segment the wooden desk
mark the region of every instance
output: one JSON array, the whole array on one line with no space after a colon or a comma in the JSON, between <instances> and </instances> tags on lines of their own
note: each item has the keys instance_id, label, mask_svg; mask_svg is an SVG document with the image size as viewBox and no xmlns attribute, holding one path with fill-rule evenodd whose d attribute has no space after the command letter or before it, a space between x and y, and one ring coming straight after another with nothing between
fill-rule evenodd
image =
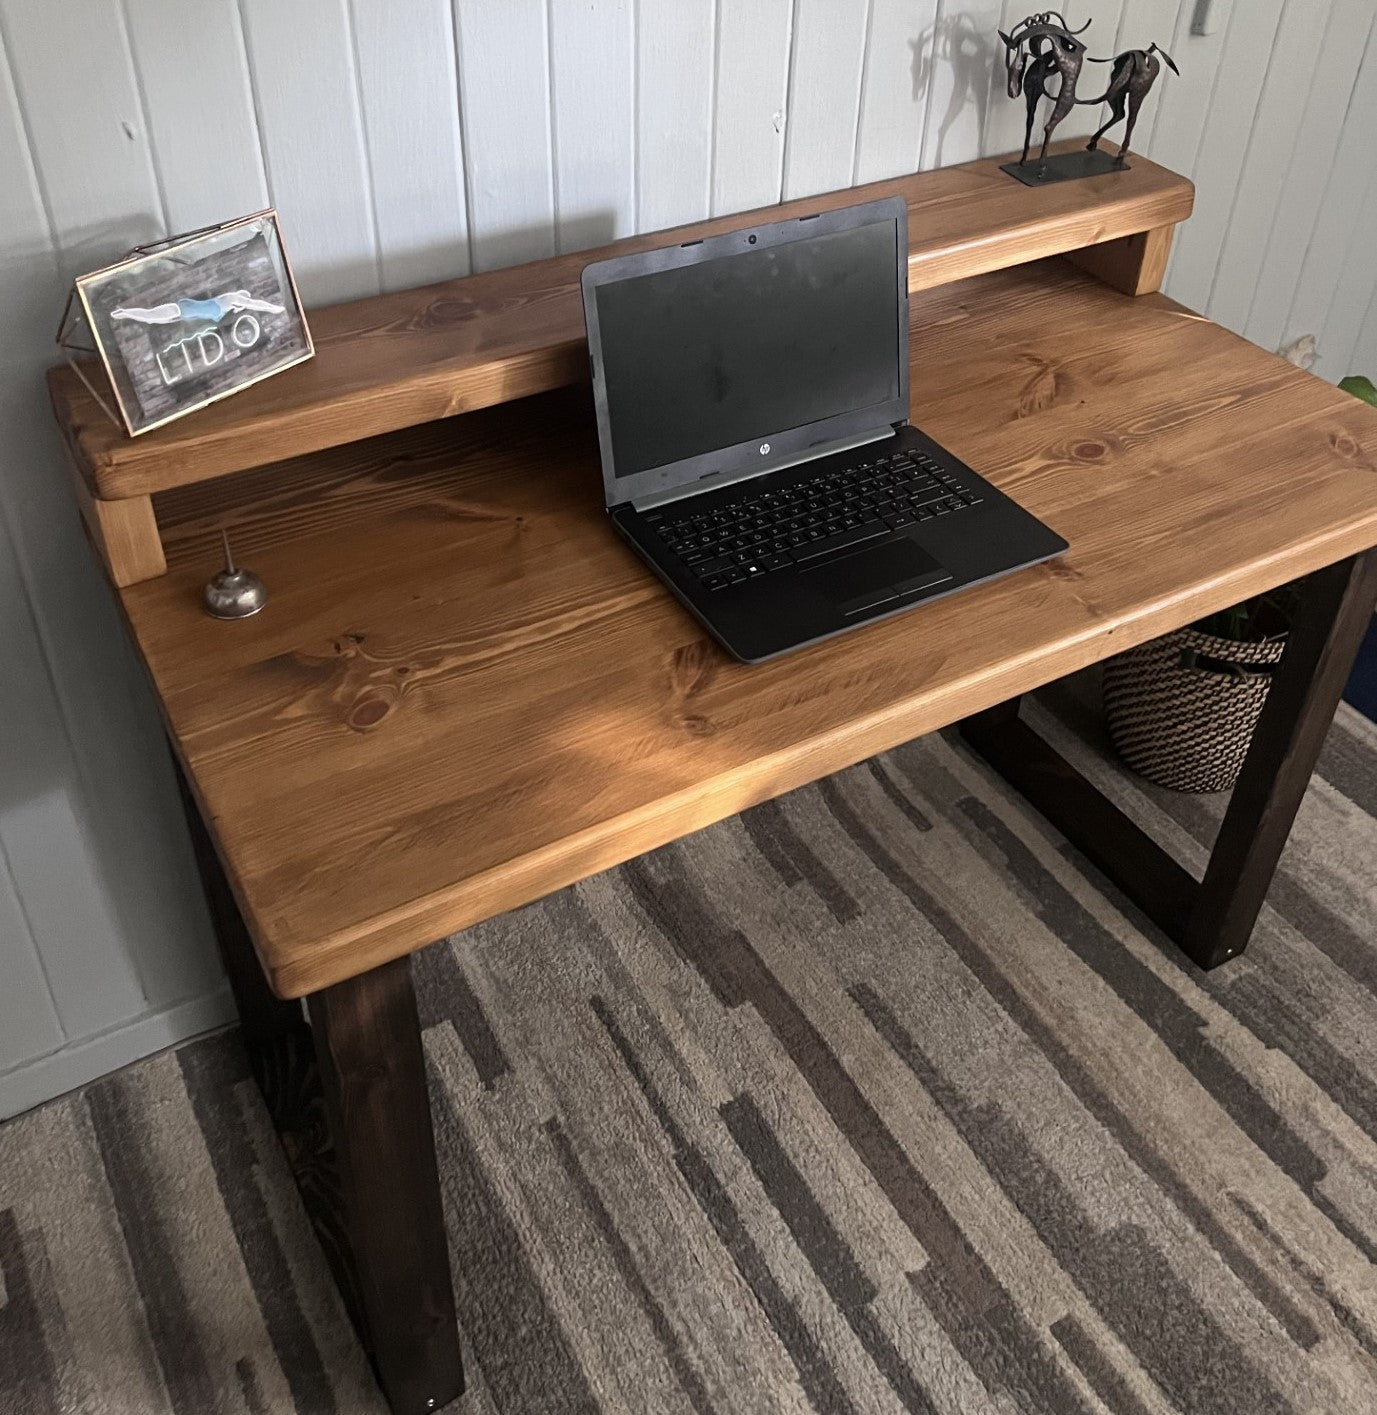
<instances>
[{"instance_id":1,"label":"wooden desk","mask_svg":"<svg viewBox=\"0 0 1377 1415\"><path fill-rule=\"evenodd\" d=\"M121 592L131 632L152 676L195 804L190 816L258 1073L285 1132L310 1126L277 1078L311 1047L292 997L307 997L338 1174L305 1187L340 1199L316 1220L394 1409L423 1412L455 1395L461 1381L408 953L439 937L923 733L963 720L975 745L1023 787L1206 965L1245 944L1377 592L1377 414L1154 293L1135 300L1093 277L1094 254L997 271L922 291L913 300L913 419L1069 539L1069 556L758 668L731 663L610 531L603 511L589 389L562 390L156 494L167 572ZM1016 720L1019 694L1299 575L1312 575L1297 628L1204 884L1194 881L1103 803ZM197 600L223 525L273 592L263 616L233 625L207 620ZM1126 289L1151 283L1155 258L1141 241Z\"/></svg>"}]
</instances>

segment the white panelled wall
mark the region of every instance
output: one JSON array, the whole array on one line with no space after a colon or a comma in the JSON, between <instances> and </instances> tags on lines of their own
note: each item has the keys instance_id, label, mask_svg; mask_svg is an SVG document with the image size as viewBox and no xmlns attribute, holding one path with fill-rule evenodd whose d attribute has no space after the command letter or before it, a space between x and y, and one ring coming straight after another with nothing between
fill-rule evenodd
<instances>
[{"instance_id":1,"label":"white panelled wall","mask_svg":"<svg viewBox=\"0 0 1377 1415\"><path fill-rule=\"evenodd\" d=\"M157 714L79 530L41 381L68 282L140 241L276 204L307 303L319 304L588 246L622 235L1010 149L1021 141L1021 106L1005 98L996 28L1015 25L1030 0L190 0L0 0L0 779L0 1117L230 1015L177 809ZM1213 0L1209 35L1192 34L1198 0L1070 0L1070 23L1093 17L1092 54L1158 42L1177 59L1138 130L1141 147L1199 183L1197 214L1178 239L1168 291L1271 349L1313 335L1322 376L1377 370L1377 0ZM1090 132L1098 111L1087 107L1063 131ZM1089 68L1084 88L1093 94L1107 70Z\"/></svg>"}]
</instances>

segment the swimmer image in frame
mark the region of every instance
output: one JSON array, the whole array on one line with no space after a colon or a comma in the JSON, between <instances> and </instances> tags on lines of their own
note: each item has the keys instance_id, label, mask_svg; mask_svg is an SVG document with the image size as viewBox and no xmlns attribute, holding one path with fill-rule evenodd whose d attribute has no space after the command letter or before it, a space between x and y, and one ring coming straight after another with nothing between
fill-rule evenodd
<instances>
[{"instance_id":1,"label":"swimmer image in frame","mask_svg":"<svg viewBox=\"0 0 1377 1415\"><path fill-rule=\"evenodd\" d=\"M248 290L238 289L207 298L180 298L151 307L117 307L110 312L111 321L132 321L143 325L198 324L206 326L170 343L153 354L163 383L169 387L219 364L228 352L225 339L216 328L231 315L236 316L228 330L228 336L235 349L247 350L257 346L263 331L258 314L285 314L285 306L255 297Z\"/></svg>"},{"instance_id":2,"label":"swimmer image in frame","mask_svg":"<svg viewBox=\"0 0 1377 1415\"><path fill-rule=\"evenodd\" d=\"M247 291L241 289L204 299L182 298L150 308L115 308L110 315L111 320L131 320L146 324L167 324L179 321L205 321L216 325L230 313L248 311L267 313L285 313L285 306L256 298Z\"/></svg>"},{"instance_id":3,"label":"swimmer image in frame","mask_svg":"<svg viewBox=\"0 0 1377 1415\"><path fill-rule=\"evenodd\" d=\"M283 246L275 212L267 211L135 249L124 260L77 278L74 296L77 322L67 356L108 414L135 436L226 397L314 356L314 346ZM79 360L82 353L99 355L114 401L111 405L90 364ZM81 340L83 319L96 347Z\"/></svg>"}]
</instances>

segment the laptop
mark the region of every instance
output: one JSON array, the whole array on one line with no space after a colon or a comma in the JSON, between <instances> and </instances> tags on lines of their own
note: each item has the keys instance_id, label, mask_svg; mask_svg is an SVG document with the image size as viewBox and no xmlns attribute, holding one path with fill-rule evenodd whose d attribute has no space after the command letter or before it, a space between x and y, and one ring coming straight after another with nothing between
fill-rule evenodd
<instances>
[{"instance_id":1,"label":"laptop","mask_svg":"<svg viewBox=\"0 0 1377 1415\"><path fill-rule=\"evenodd\" d=\"M754 664L1062 554L1067 542L910 423L906 205L897 198L771 223L588 265L582 279L606 501L613 524L707 630L737 659Z\"/></svg>"}]
</instances>

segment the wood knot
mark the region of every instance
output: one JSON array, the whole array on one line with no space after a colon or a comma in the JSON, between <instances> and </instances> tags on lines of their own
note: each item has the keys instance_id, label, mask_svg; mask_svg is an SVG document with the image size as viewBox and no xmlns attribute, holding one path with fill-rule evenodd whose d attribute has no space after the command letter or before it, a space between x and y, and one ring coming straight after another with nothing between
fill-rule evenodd
<instances>
[{"instance_id":1,"label":"wood knot","mask_svg":"<svg viewBox=\"0 0 1377 1415\"><path fill-rule=\"evenodd\" d=\"M1035 365L1035 371L1028 379L1019 392L1017 417L1024 418L1052 406L1058 399L1060 392L1060 378L1056 366L1051 362L1030 356L1029 361Z\"/></svg>"},{"instance_id":2,"label":"wood knot","mask_svg":"<svg viewBox=\"0 0 1377 1415\"><path fill-rule=\"evenodd\" d=\"M702 692L710 683L716 674L719 658L716 648L710 641L703 639L681 646L674 651L670 669L670 690L677 697L688 698Z\"/></svg>"},{"instance_id":3,"label":"wood knot","mask_svg":"<svg viewBox=\"0 0 1377 1415\"><path fill-rule=\"evenodd\" d=\"M1076 444L1071 451L1076 460L1084 462L1096 462L1101 460L1108 454L1108 448L1102 441L1088 440Z\"/></svg>"},{"instance_id":4,"label":"wood knot","mask_svg":"<svg viewBox=\"0 0 1377 1415\"><path fill-rule=\"evenodd\" d=\"M470 298L444 297L430 301L411 323L411 328L444 328L463 323L474 318L478 305Z\"/></svg>"},{"instance_id":5,"label":"wood knot","mask_svg":"<svg viewBox=\"0 0 1377 1415\"><path fill-rule=\"evenodd\" d=\"M1364 456L1362 446L1349 434L1345 432L1331 433L1329 441L1332 450L1345 460L1356 463L1368 470L1372 470L1372 463Z\"/></svg>"},{"instance_id":6,"label":"wood knot","mask_svg":"<svg viewBox=\"0 0 1377 1415\"><path fill-rule=\"evenodd\" d=\"M347 720L349 726L352 730L362 733L375 729L390 712L392 704L383 698L375 696L368 696L359 700L350 711Z\"/></svg>"},{"instance_id":7,"label":"wood knot","mask_svg":"<svg viewBox=\"0 0 1377 1415\"><path fill-rule=\"evenodd\" d=\"M1083 574L1065 555L1043 563L1041 568L1048 577L1070 582L1079 581L1085 578Z\"/></svg>"},{"instance_id":8,"label":"wood knot","mask_svg":"<svg viewBox=\"0 0 1377 1415\"><path fill-rule=\"evenodd\" d=\"M713 736L717 730L714 723L708 718L698 714L680 714L678 718L679 725L690 735L699 738L705 738Z\"/></svg>"}]
</instances>

